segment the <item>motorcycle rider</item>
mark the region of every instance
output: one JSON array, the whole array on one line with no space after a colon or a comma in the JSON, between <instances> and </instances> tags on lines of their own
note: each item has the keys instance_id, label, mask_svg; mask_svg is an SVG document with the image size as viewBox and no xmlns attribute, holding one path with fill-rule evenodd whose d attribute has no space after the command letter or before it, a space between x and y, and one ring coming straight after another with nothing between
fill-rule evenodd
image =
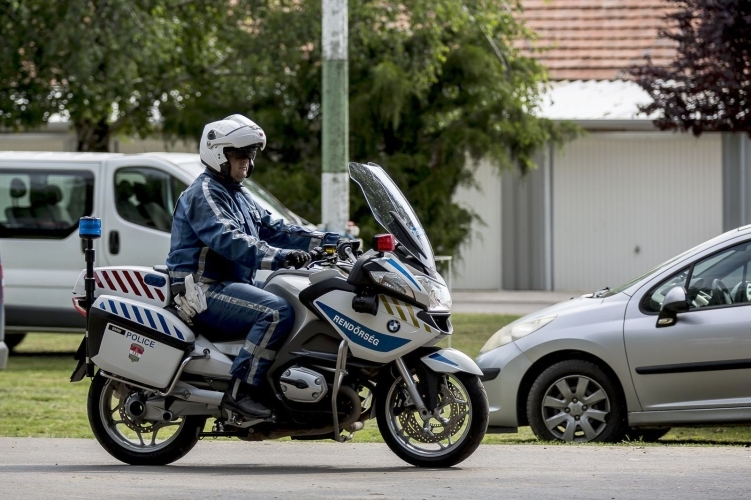
<instances>
[{"instance_id":1,"label":"motorcycle rider","mask_svg":"<svg viewBox=\"0 0 751 500\"><path fill-rule=\"evenodd\" d=\"M236 114L204 126L199 149L201 161L207 168L180 197L175 208L171 236L171 246L167 263L174 290L180 292L175 299L181 318L211 328L217 337L236 338L241 334L247 334L247 339L231 367L232 380L222 400L222 406L248 417L269 418L272 412L257 400L257 391L275 356L276 349L283 344L293 325L294 313L287 301L258 287L254 280L256 269L276 270L285 267L299 268L310 259L309 250L322 244L337 243L338 234L314 232L306 228L271 219L270 214L254 201L241 182L253 173L256 151L265 149L266 137L261 128L245 116Z\"/></svg>"}]
</instances>

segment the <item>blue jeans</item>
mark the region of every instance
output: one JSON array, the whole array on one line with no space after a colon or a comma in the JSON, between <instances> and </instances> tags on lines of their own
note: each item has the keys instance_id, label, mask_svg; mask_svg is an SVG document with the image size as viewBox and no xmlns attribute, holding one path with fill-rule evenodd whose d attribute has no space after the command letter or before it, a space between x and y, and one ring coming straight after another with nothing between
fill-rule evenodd
<instances>
[{"instance_id":1,"label":"blue jeans","mask_svg":"<svg viewBox=\"0 0 751 500\"><path fill-rule=\"evenodd\" d=\"M246 342L233 363L230 372L233 377L254 386L260 386L276 355L276 351L284 342L289 334L294 322L294 311L285 299L248 284L233 282L212 283L206 292L207 310L196 316L201 323L221 331L223 335L246 336Z\"/></svg>"}]
</instances>

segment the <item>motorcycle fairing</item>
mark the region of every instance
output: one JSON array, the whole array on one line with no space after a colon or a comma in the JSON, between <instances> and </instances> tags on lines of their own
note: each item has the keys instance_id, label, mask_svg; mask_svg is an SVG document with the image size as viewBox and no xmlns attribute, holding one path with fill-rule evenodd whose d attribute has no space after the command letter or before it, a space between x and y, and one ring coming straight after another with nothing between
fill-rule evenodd
<instances>
[{"instance_id":1,"label":"motorcycle fairing","mask_svg":"<svg viewBox=\"0 0 751 500\"><path fill-rule=\"evenodd\" d=\"M380 306L376 315L356 312L352 307L353 293L341 290L333 290L312 301L313 305L320 314L344 339L348 340L351 352L356 357L371 361L386 364L427 343L441 334L403 310L404 318L392 316L397 307L392 303L391 308L392 314L387 313L386 306ZM380 301L385 299L385 294L382 294ZM401 305L408 306L398 301Z\"/></svg>"},{"instance_id":2,"label":"motorcycle fairing","mask_svg":"<svg viewBox=\"0 0 751 500\"><path fill-rule=\"evenodd\" d=\"M422 357L421 361L432 370L438 373L449 373L464 372L480 376L483 375L482 371L476 363L468 356L462 352L451 348L446 348Z\"/></svg>"},{"instance_id":3,"label":"motorcycle fairing","mask_svg":"<svg viewBox=\"0 0 751 500\"><path fill-rule=\"evenodd\" d=\"M407 285L411 289L415 296L416 301L426 306L429 305L429 297L426 291L419 283L414 275L407 269L405 265L401 263L391 254L387 254L384 258L373 259L372 261L388 271L393 272L400 276Z\"/></svg>"}]
</instances>

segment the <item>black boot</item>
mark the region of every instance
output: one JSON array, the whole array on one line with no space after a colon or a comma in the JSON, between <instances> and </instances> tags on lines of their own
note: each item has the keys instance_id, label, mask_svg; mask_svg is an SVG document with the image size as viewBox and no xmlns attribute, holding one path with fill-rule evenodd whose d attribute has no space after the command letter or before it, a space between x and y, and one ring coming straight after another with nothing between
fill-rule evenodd
<instances>
[{"instance_id":1,"label":"black boot","mask_svg":"<svg viewBox=\"0 0 751 500\"><path fill-rule=\"evenodd\" d=\"M222 407L250 418L269 418L273 414L270 410L260 403L256 401L247 393L239 390L241 383L239 379L234 379L223 396L221 403Z\"/></svg>"}]
</instances>

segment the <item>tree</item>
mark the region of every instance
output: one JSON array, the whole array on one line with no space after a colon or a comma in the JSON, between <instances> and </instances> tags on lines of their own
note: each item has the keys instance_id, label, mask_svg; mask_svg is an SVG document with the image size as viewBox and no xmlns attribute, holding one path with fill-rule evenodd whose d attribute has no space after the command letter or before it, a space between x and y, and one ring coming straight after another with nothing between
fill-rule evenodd
<instances>
[{"instance_id":1,"label":"tree","mask_svg":"<svg viewBox=\"0 0 751 500\"><path fill-rule=\"evenodd\" d=\"M473 171L479 159L490 158L502 168L534 169L533 155L542 145L569 137L571 130L535 115L545 80L545 70L531 58L524 57L515 49L514 42L532 36L503 3L495 0L449 0L388 2L383 0L351 0L349 5L350 155L354 161L374 161L386 169L413 204L438 254L455 254L460 243L470 236L470 226L475 215L451 202L458 185L473 183ZM190 99L192 111L163 109L165 133L195 137L205 122L229 111L245 112L265 128L269 140L267 149L258 159L255 176L293 210L313 221L320 218L321 124L321 0L269 1L255 0L246 4L251 22L233 35L254 59L247 62L239 60L224 69L231 74L242 74L243 67L251 69L240 81L227 79L200 86L202 95ZM351 189L351 217L361 228L366 241L379 229L357 188Z\"/></svg>"},{"instance_id":2,"label":"tree","mask_svg":"<svg viewBox=\"0 0 751 500\"><path fill-rule=\"evenodd\" d=\"M662 130L690 131L697 136L706 131L746 132L751 135L751 4L748 0L667 0L677 8L666 16L667 27L660 30L659 36L675 43L677 48L676 59L667 67L655 67L648 58L646 65L632 68L629 72L654 101L650 104L639 108L645 113L660 112L655 124Z\"/></svg>"},{"instance_id":3,"label":"tree","mask_svg":"<svg viewBox=\"0 0 751 500\"><path fill-rule=\"evenodd\" d=\"M0 25L7 42L0 47L0 125L22 128L43 124L54 112L68 116L78 133L80 150L106 150L109 136L118 133L145 135L159 132L167 138L198 139L204 124L235 112L247 114L264 127L270 140L254 175L289 207L314 222L320 218L321 126L321 0L106 0L94 2L87 0L17 0L0 4ZM565 140L572 130L536 116L546 78L544 70L534 59L520 55L514 43L533 36L514 16L518 4L495 0L401 0L350 0L350 152L353 160L378 162L388 171L414 205L438 254L452 254L469 235L474 215L451 201L459 184L472 184L477 161L487 157L503 168L534 169L533 155L543 144ZM352 189L351 214L367 238L379 230L358 190Z\"/></svg>"},{"instance_id":4,"label":"tree","mask_svg":"<svg viewBox=\"0 0 751 500\"><path fill-rule=\"evenodd\" d=\"M0 3L0 27L4 40L0 47L0 125L14 129L38 127L57 114L69 120L77 134L79 151L107 151L112 134L125 133L144 136L153 133L160 103L180 98L179 89L186 84L188 71L197 64L208 71L217 58L204 42L219 28L226 2L199 2L171 0L111 0L95 2L84 0L15 0Z\"/></svg>"}]
</instances>

